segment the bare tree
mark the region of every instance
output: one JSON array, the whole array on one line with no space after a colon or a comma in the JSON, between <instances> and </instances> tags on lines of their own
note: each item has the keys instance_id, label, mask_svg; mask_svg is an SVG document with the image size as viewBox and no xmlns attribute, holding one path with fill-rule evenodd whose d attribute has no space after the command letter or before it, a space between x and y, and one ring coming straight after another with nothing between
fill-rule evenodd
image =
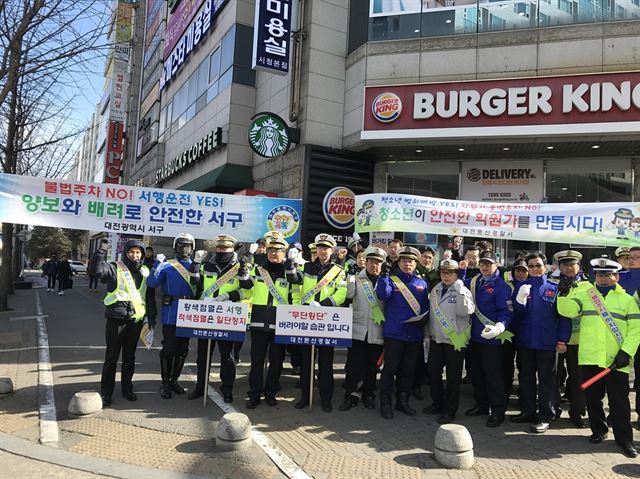
<instances>
[{"instance_id":1,"label":"bare tree","mask_svg":"<svg viewBox=\"0 0 640 479\"><path fill-rule=\"evenodd\" d=\"M37 175L60 177L71 169L79 134L82 129L72 123L70 106L76 95L83 95L82 83L91 77L90 67L96 58L105 58L109 47L105 40L111 12L108 1L98 0L0 0L0 165L5 173ZM0 272L0 311L8 310L8 296L12 290L13 224L2 223L2 268Z\"/></svg>"}]
</instances>

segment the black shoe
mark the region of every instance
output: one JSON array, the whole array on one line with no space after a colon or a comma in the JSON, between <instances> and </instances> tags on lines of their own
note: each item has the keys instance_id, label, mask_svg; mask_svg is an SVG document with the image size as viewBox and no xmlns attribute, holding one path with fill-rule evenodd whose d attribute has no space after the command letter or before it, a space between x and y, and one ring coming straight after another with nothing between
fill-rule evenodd
<instances>
[{"instance_id":1,"label":"black shoe","mask_svg":"<svg viewBox=\"0 0 640 479\"><path fill-rule=\"evenodd\" d=\"M250 398L246 403L246 408L251 409L255 409L260 403L261 402L259 398Z\"/></svg>"},{"instance_id":2,"label":"black shoe","mask_svg":"<svg viewBox=\"0 0 640 479\"><path fill-rule=\"evenodd\" d=\"M339 406L339 410L342 411L346 411L356 406L358 401L358 399L354 396L350 396L349 394L349 396L345 398L343 403Z\"/></svg>"},{"instance_id":3,"label":"black shoe","mask_svg":"<svg viewBox=\"0 0 640 479\"><path fill-rule=\"evenodd\" d=\"M102 408L111 406L112 400L110 396L103 396L105 395L101 396L102 402Z\"/></svg>"},{"instance_id":4,"label":"black shoe","mask_svg":"<svg viewBox=\"0 0 640 479\"><path fill-rule=\"evenodd\" d=\"M418 400L423 400L424 398L424 396L422 392L420 387L417 387L413 389L413 396Z\"/></svg>"},{"instance_id":5,"label":"black shoe","mask_svg":"<svg viewBox=\"0 0 640 479\"><path fill-rule=\"evenodd\" d=\"M185 394L185 390L180 384L177 379L175 380L171 380L169 384L171 391L179 395L181 395Z\"/></svg>"},{"instance_id":6,"label":"black shoe","mask_svg":"<svg viewBox=\"0 0 640 479\"><path fill-rule=\"evenodd\" d=\"M375 398L370 396L369 396L363 398L363 403L365 408L370 410L375 409Z\"/></svg>"},{"instance_id":7,"label":"black shoe","mask_svg":"<svg viewBox=\"0 0 640 479\"><path fill-rule=\"evenodd\" d=\"M638 453L634 446L632 442L628 442L621 445L622 450L624 455L629 458L636 458L638 454Z\"/></svg>"},{"instance_id":8,"label":"black shoe","mask_svg":"<svg viewBox=\"0 0 640 479\"><path fill-rule=\"evenodd\" d=\"M487 421L486 425L489 427L494 428L499 426L503 423L505 418L504 415L499 415L501 416L495 415L490 415L489 419Z\"/></svg>"},{"instance_id":9,"label":"black shoe","mask_svg":"<svg viewBox=\"0 0 640 479\"><path fill-rule=\"evenodd\" d=\"M403 413L404 414L412 417L417 415L417 411L408 404L409 393L400 393L398 399L396 403L395 409Z\"/></svg>"},{"instance_id":10,"label":"black shoe","mask_svg":"<svg viewBox=\"0 0 640 479\"><path fill-rule=\"evenodd\" d=\"M391 398L390 396L380 396L380 408L381 416L386 419L393 419L394 415L392 407Z\"/></svg>"},{"instance_id":11,"label":"black shoe","mask_svg":"<svg viewBox=\"0 0 640 479\"><path fill-rule=\"evenodd\" d=\"M569 417L571 421L576 427L576 428L581 429L586 428L587 424L587 422L580 414L576 413L571 413L570 412Z\"/></svg>"},{"instance_id":12,"label":"black shoe","mask_svg":"<svg viewBox=\"0 0 640 479\"><path fill-rule=\"evenodd\" d=\"M299 376L301 374L301 370L299 366L292 366L292 374L295 375Z\"/></svg>"},{"instance_id":13,"label":"black shoe","mask_svg":"<svg viewBox=\"0 0 640 479\"><path fill-rule=\"evenodd\" d=\"M130 391L125 393L123 392L122 396L127 400L132 402L137 401L137 396L134 392Z\"/></svg>"},{"instance_id":14,"label":"black shoe","mask_svg":"<svg viewBox=\"0 0 640 479\"><path fill-rule=\"evenodd\" d=\"M240 359L239 356L235 356L234 359L235 364L238 365L240 363Z\"/></svg>"},{"instance_id":15,"label":"black shoe","mask_svg":"<svg viewBox=\"0 0 640 479\"><path fill-rule=\"evenodd\" d=\"M166 383L162 383L161 390L161 394L160 394L162 399L170 399L172 396L171 390L170 386L168 382L164 382Z\"/></svg>"},{"instance_id":16,"label":"black shoe","mask_svg":"<svg viewBox=\"0 0 640 479\"><path fill-rule=\"evenodd\" d=\"M293 406L297 409L302 409L306 408L309 404L309 400L307 399L301 399Z\"/></svg>"},{"instance_id":17,"label":"black shoe","mask_svg":"<svg viewBox=\"0 0 640 479\"><path fill-rule=\"evenodd\" d=\"M542 421L540 421L530 426L530 432L540 434L544 433L549 429L550 423Z\"/></svg>"},{"instance_id":18,"label":"black shoe","mask_svg":"<svg viewBox=\"0 0 640 479\"><path fill-rule=\"evenodd\" d=\"M232 403L233 401L233 397L232 393L228 392L223 394L223 401L226 403Z\"/></svg>"},{"instance_id":19,"label":"black shoe","mask_svg":"<svg viewBox=\"0 0 640 479\"><path fill-rule=\"evenodd\" d=\"M465 415L468 416L477 416L488 415L489 411L478 406L477 406L465 411Z\"/></svg>"},{"instance_id":20,"label":"black shoe","mask_svg":"<svg viewBox=\"0 0 640 479\"><path fill-rule=\"evenodd\" d=\"M606 439L607 435L605 432L604 434L598 433L593 433L589 438L589 442L592 444L599 444L603 442Z\"/></svg>"},{"instance_id":21,"label":"black shoe","mask_svg":"<svg viewBox=\"0 0 640 479\"><path fill-rule=\"evenodd\" d=\"M443 413L438 417L437 422L440 424L446 424L450 423L454 420L455 416L451 414L447 413Z\"/></svg>"},{"instance_id":22,"label":"black shoe","mask_svg":"<svg viewBox=\"0 0 640 479\"><path fill-rule=\"evenodd\" d=\"M562 409L558 408L557 409L554 416L551 421L552 422L553 422L561 418L562 413Z\"/></svg>"},{"instance_id":23,"label":"black shoe","mask_svg":"<svg viewBox=\"0 0 640 479\"><path fill-rule=\"evenodd\" d=\"M515 423L532 423L536 422L536 418L535 415L531 415L523 413L520 413L520 414L513 416L510 417L510 422Z\"/></svg>"},{"instance_id":24,"label":"black shoe","mask_svg":"<svg viewBox=\"0 0 640 479\"><path fill-rule=\"evenodd\" d=\"M333 412L332 411L332 405L330 401L322 401L322 410L327 413Z\"/></svg>"},{"instance_id":25,"label":"black shoe","mask_svg":"<svg viewBox=\"0 0 640 479\"><path fill-rule=\"evenodd\" d=\"M462 377L461 384L471 384L471 379L469 375L467 373L463 379Z\"/></svg>"},{"instance_id":26,"label":"black shoe","mask_svg":"<svg viewBox=\"0 0 640 479\"><path fill-rule=\"evenodd\" d=\"M265 396L265 400L267 404L267 405L272 407L277 405L277 401L275 397L276 396Z\"/></svg>"},{"instance_id":27,"label":"black shoe","mask_svg":"<svg viewBox=\"0 0 640 479\"><path fill-rule=\"evenodd\" d=\"M438 407L433 404L431 404L423 409L423 413L430 415L441 414L442 412L442 408Z\"/></svg>"},{"instance_id":28,"label":"black shoe","mask_svg":"<svg viewBox=\"0 0 640 479\"><path fill-rule=\"evenodd\" d=\"M188 395L187 398L188 400L192 400L203 397L204 393L204 389L200 387L196 386Z\"/></svg>"}]
</instances>

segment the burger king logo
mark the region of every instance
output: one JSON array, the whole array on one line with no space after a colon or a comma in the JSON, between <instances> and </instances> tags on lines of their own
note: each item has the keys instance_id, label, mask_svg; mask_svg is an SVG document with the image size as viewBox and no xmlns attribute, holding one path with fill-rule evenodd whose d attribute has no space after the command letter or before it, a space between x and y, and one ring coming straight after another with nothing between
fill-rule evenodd
<instances>
[{"instance_id":1,"label":"burger king logo","mask_svg":"<svg viewBox=\"0 0 640 479\"><path fill-rule=\"evenodd\" d=\"M345 187L338 186L328 191L323 200L323 213L325 218L330 225L337 229L347 229L354 225L355 201L355 195L351 190Z\"/></svg>"},{"instance_id":2,"label":"burger king logo","mask_svg":"<svg viewBox=\"0 0 640 479\"><path fill-rule=\"evenodd\" d=\"M402 111L402 102L399 96L390 92L384 92L377 96L372 103L372 112L375 118L380 122L387 123L395 121L400 115Z\"/></svg>"}]
</instances>

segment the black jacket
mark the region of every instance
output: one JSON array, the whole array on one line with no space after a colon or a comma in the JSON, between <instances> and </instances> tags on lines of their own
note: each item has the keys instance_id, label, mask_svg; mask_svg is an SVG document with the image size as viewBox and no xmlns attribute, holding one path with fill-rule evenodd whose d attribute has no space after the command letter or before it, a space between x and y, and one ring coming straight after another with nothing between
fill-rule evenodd
<instances>
[{"instance_id":1,"label":"black jacket","mask_svg":"<svg viewBox=\"0 0 640 479\"><path fill-rule=\"evenodd\" d=\"M57 273L58 277L62 280L66 280L70 278L73 275L69 261L62 260L58 262L57 267Z\"/></svg>"}]
</instances>

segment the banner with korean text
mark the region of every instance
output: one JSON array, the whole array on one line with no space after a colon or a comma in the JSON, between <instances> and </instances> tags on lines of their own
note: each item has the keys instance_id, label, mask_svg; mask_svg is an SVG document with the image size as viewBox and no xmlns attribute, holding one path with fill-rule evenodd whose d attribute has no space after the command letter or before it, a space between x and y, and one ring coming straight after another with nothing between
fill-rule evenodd
<instances>
[{"instance_id":1,"label":"banner with korean text","mask_svg":"<svg viewBox=\"0 0 640 479\"><path fill-rule=\"evenodd\" d=\"M415 232L519 240L552 242L600 246L640 246L640 203L528 203L524 204L462 201L388 193L356 195L356 219L355 230L360 233L378 231Z\"/></svg>"},{"instance_id":2,"label":"banner with korean text","mask_svg":"<svg viewBox=\"0 0 640 479\"><path fill-rule=\"evenodd\" d=\"M300 241L300 229L302 200L266 197L233 195L95 183L89 183L7 174L0 174L0 221L13 223L154 236L174 237L181 233L189 233L200 239L211 239L220 234L229 234L243 242L252 242L269 231L280 231L289 242Z\"/></svg>"},{"instance_id":3,"label":"banner with korean text","mask_svg":"<svg viewBox=\"0 0 640 479\"><path fill-rule=\"evenodd\" d=\"M245 338L246 326L248 322L248 303L236 303L228 301L219 302L195 300L181 299L178 303L176 326L176 335L180 337L197 337L201 339L206 339L243 342Z\"/></svg>"},{"instance_id":4,"label":"banner with korean text","mask_svg":"<svg viewBox=\"0 0 640 479\"><path fill-rule=\"evenodd\" d=\"M277 307L276 318L276 331L275 342L279 344L291 344L325 346L341 346L350 347L352 339L352 309L339 307L320 307L293 305L283 305Z\"/></svg>"}]
</instances>

